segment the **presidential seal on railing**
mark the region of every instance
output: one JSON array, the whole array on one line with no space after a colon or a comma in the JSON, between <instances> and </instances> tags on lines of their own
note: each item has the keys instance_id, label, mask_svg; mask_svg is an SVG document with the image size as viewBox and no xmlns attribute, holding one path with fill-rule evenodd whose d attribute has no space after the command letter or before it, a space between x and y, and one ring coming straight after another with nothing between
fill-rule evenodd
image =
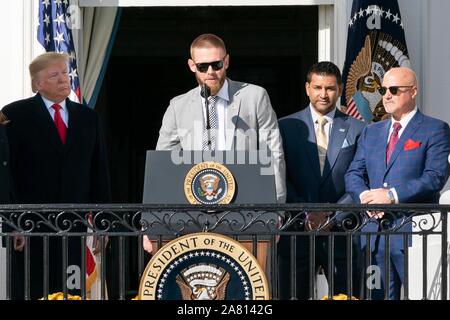
<instances>
[{"instance_id":1,"label":"presidential seal on railing","mask_svg":"<svg viewBox=\"0 0 450 320\"><path fill-rule=\"evenodd\" d=\"M228 237L218 234L202 232L190 234L176 239L163 246L153 257L146 267L140 283L139 294L139 300L265 300L269 299L268 281L262 269L253 255L240 243Z\"/></svg>"},{"instance_id":2,"label":"presidential seal on railing","mask_svg":"<svg viewBox=\"0 0 450 320\"><path fill-rule=\"evenodd\" d=\"M190 204L230 204L233 198L235 191L235 181L233 176L229 169L222 164L215 162L202 162L192 167L186 175L184 183L184 190L186 197Z\"/></svg>"}]
</instances>

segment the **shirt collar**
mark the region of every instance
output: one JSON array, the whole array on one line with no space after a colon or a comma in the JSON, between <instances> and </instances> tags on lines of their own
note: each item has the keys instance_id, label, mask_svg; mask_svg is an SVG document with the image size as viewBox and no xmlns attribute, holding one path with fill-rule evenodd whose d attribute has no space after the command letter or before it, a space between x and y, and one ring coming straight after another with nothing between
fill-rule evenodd
<instances>
[{"instance_id":1,"label":"shirt collar","mask_svg":"<svg viewBox=\"0 0 450 320\"><path fill-rule=\"evenodd\" d=\"M401 126L402 129L406 127L410 121L414 116L417 113L418 109L416 105L413 110L408 113L404 118L399 121L395 121L394 118L391 118L391 123L390 128L392 128L394 123L396 122L400 122Z\"/></svg>"},{"instance_id":2,"label":"shirt collar","mask_svg":"<svg viewBox=\"0 0 450 320\"><path fill-rule=\"evenodd\" d=\"M313 122L313 123L317 123L316 122L322 115L315 111L311 104L309 106ZM323 116L327 119L327 122L331 124L332 123L336 112L336 108L334 108L327 114Z\"/></svg>"},{"instance_id":3,"label":"shirt collar","mask_svg":"<svg viewBox=\"0 0 450 320\"><path fill-rule=\"evenodd\" d=\"M224 83L221 88L217 94L217 96L224 100L228 102L229 101L228 86L228 81L229 80L225 79Z\"/></svg>"},{"instance_id":4,"label":"shirt collar","mask_svg":"<svg viewBox=\"0 0 450 320\"><path fill-rule=\"evenodd\" d=\"M50 110L50 108L57 102L53 102L47 99L41 95L41 97L45 104L48 110ZM66 103L65 98L64 100L58 103L61 107L63 111L66 111Z\"/></svg>"}]
</instances>

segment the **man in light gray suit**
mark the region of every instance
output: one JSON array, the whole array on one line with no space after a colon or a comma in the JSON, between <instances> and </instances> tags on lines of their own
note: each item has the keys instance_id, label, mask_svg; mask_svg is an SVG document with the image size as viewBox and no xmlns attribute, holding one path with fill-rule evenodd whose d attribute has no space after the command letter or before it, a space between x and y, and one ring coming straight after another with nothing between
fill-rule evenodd
<instances>
[{"instance_id":1,"label":"man in light gray suit","mask_svg":"<svg viewBox=\"0 0 450 320\"><path fill-rule=\"evenodd\" d=\"M223 40L212 34L202 34L193 41L190 48L191 57L188 61L189 68L195 75L199 86L183 94L172 99L163 119L156 150L174 150L178 149L189 150L263 150L270 149L273 158L277 203L284 203L286 195L285 178L285 165L281 137L279 131L276 115L272 108L269 97L265 89L255 85L234 81L226 77L226 71L229 66L230 57L227 53ZM204 84L210 89L209 108L209 118L206 114L205 99L201 94ZM205 136L205 128L208 117L211 124L210 136Z\"/></svg>"}]
</instances>

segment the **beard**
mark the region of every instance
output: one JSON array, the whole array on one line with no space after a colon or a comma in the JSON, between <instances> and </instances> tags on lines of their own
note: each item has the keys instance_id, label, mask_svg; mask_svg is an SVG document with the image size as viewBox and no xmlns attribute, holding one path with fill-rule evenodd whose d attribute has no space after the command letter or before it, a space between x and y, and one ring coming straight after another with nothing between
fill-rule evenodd
<instances>
[{"instance_id":1,"label":"beard","mask_svg":"<svg viewBox=\"0 0 450 320\"><path fill-rule=\"evenodd\" d=\"M198 75L198 73L196 73L196 78L199 85L202 86L205 84L210 88L211 94L213 96L217 94L219 92L225 82L226 74L225 72L222 77L218 76L213 79L202 81L202 80Z\"/></svg>"}]
</instances>

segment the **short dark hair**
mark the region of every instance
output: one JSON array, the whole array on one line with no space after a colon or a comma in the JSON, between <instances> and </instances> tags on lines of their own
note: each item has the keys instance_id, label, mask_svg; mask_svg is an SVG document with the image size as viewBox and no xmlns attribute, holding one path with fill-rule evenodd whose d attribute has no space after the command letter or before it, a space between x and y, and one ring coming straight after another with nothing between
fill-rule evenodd
<instances>
[{"instance_id":1,"label":"short dark hair","mask_svg":"<svg viewBox=\"0 0 450 320\"><path fill-rule=\"evenodd\" d=\"M328 76L335 76L337 81L338 85L342 85L342 78L341 73L339 69L334 63L327 61L321 61L323 62L319 62L315 63L309 68L306 79L309 84L310 82L313 74L323 75Z\"/></svg>"},{"instance_id":2,"label":"short dark hair","mask_svg":"<svg viewBox=\"0 0 450 320\"><path fill-rule=\"evenodd\" d=\"M191 58L192 56L193 49L200 48L218 48L222 49L225 53L226 55L226 49L224 41L219 37L217 35L211 34L202 34L192 41L190 48Z\"/></svg>"}]
</instances>

